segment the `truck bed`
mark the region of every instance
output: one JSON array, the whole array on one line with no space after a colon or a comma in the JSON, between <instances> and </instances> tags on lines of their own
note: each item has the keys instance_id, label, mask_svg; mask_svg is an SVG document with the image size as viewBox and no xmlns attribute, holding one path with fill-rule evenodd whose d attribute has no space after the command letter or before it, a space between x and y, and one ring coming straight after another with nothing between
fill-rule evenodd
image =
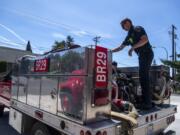
<instances>
[{"instance_id":1,"label":"truck bed","mask_svg":"<svg viewBox=\"0 0 180 135\"><path fill-rule=\"evenodd\" d=\"M134 135L144 135L145 133L148 134L158 134L162 132L173 122L174 122L175 118L174 114L177 112L177 106L175 105L164 104L164 105L154 107L152 110L146 111L139 111L139 117L137 119L138 125L139 126L132 131L134 131Z\"/></svg>"},{"instance_id":2,"label":"truck bed","mask_svg":"<svg viewBox=\"0 0 180 135\"><path fill-rule=\"evenodd\" d=\"M163 105L155 106L150 110L145 111L147 110L140 110L138 111L140 115L144 115L155 112L161 111L163 109L167 109L173 107L177 107L175 105L165 104L161 104Z\"/></svg>"}]
</instances>

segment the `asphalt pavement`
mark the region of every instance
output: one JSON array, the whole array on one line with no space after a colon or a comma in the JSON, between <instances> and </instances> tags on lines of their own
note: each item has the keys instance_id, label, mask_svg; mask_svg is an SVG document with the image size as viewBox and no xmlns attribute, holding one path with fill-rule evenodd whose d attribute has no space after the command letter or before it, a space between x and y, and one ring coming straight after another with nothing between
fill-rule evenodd
<instances>
[{"instance_id":1,"label":"asphalt pavement","mask_svg":"<svg viewBox=\"0 0 180 135\"><path fill-rule=\"evenodd\" d=\"M6 109L5 110L3 117L0 118L0 135L21 135L19 134L8 124L9 118L9 111L10 110Z\"/></svg>"},{"instance_id":2,"label":"asphalt pavement","mask_svg":"<svg viewBox=\"0 0 180 135\"><path fill-rule=\"evenodd\" d=\"M5 109L5 112L3 117L1 118L0 119L0 135L20 135L20 134L16 132L13 128L8 125L9 116L9 112L8 109ZM167 130L171 130L176 131L176 135L180 135L180 95L175 95L171 96L171 104L178 105L178 113L176 114L176 118L175 122L171 125L169 127Z\"/></svg>"}]
</instances>

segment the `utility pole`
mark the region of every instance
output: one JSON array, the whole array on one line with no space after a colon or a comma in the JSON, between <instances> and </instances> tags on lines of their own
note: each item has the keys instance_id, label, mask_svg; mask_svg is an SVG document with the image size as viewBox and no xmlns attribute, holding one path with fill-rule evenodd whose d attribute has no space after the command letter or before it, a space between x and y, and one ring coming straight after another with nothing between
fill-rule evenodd
<instances>
[{"instance_id":1,"label":"utility pole","mask_svg":"<svg viewBox=\"0 0 180 135\"><path fill-rule=\"evenodd\" d=\"M174 43L175 51L175 58L174 58L176 62L177 60L177 55L176 46L176 42Z\"/></svg>"},{"instance_id":2,"label":"utility pole","mask_svg":"<svg viewBox=\"0 0 180 135\"><path fill-rule=\"evenodd\" d=\"M173 24L172 27L172 32L169 33L172 35L172 62L176 61L176 50L175 39L177 39L177 35L175 33L176 28ZM176 69L172 68L172 76L174 79L175 75L175 70Z\"/></svg>"},{"instance_id":3,"label":"utility pole","mask_svg":"<svg viewBox=\"0 0 180 135\"><path fill-rule=\"evenodd\" d=\"M177 56L176 45L177 47L176 42L174 42L174 49L175 47L174 51L175 53L174 60L177 61ZM176 75L177 71L177 69L174 69L174 75ZM177 39L177 35L175 33L175 39Z\"/></svg>"},{"instance_id":4,"label":"utility pole","mask_svg":"<svg viewBox=\"0 0 180 135\"><path fill-rule=\"evenodd\" d=\"M96 46L98 45L96 44L100 42L100 38L102 37L99 36L97 36L93 38L93 42L94 41Z\"/></svg>"}]
</instances>

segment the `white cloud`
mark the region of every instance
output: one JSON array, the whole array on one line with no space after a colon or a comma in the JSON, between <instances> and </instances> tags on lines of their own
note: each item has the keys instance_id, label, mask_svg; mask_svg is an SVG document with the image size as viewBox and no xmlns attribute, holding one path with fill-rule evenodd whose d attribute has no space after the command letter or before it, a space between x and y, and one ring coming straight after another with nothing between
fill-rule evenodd
<instances>
[{"instance_id":1,"label":"white cloud","mask_svg":"<svg viewBox=\"0 0 180 135\"><path fill-rule=\"evenodd\" d=\"M102 37L101 38L111 39L112 37L112 35L100 32L87 32L83 30L78 30L74 31L71 31L69 32L75 35L80 37L85 36L92 36L93 37L97 35Z\"/></svg>"},{"instance_id":2,"label":"white cloud","mask_svg":"<svg viewBox=\"0 0 180 135\"><path fill-rule=\"evenodd\" d=\"M97 34L103 38L110 39L112 38L112 35L103 33L102 33Z\"/></svg>"},{"instance_id":3,"label":"white cloud","mask_svg":"<svg viewBox=\"0 0 180 135\"><path fill-rule=\"evenodd\" d=\"M33 15L29 13L24 12L20 12L16 10L17 11L13 10L5 9L7 10L18 15L22 16L27 17L34 20L39 21L38 23L42 25L48 24L46 26L56 27L60 27L67 30L71 30L72 29L71 26L69 26L60 22L58 22L51 20L48 19L40 16Z\"/></svg>"},{"instance_id":4,"label":"white cloud","mask_svg":"<svg viewBox=\"0 0 180 135\"><path fill-rule=\"evenodd\" d=\"M96 31L98 30L94 31L90 30L91 31L83 30L82 30L78 28L74 27L70 25L65 24L60 22L56 22L52 20L49 20L49 19L34 15L24 12L15 11L13 10L8 10L10 11L16 14L23 16L28 17L37 21L39 21L39 23L44 25L47 24L49 26L58 28L58 27L68 30L68 32L76 36L82 37L85 36L91 36L93 37L97 35L103 37L101 38L111 39L112 37L112 35L105 33L104 33L101 31ZM53 33L53 37L60 38L64 38L64 35L57 33ZM9 9L5 9L7 10Z\"/></svg>"},{"instance_id":5,"label":"white cloud","mask_svg":"<svg viewBox=\"0 0 180 135\"><path fill-rule=\"evenodd\" d=\"M12 34L17 38L24 43L26 43L26 40L24 39L13 30L6 26L0 23L0 27L4 28L5 29Z\"/></svg>"},{"instance_id":6,"label":"white cloud","mask_svg":"<svg viewBox=\"0 0 180 135\"><path fill-rule=\"evenodd\" d=\"M89 30L87 33L86 31L87 35L94 36L95 37L96 36L100 36L102 38L111 39L114 37L112 35L106 32L104 32L100 30L96 29L97 30Z\"/></svg>"},{"instance_id":7,"label":"white cloud","mask_svg":"<svg viewBox=\"0 0 180 135\"><path fill-rule=\"evenodd\" d=\"M86 31L81 30L78 30L74 31L70 31L70 33L74 34L74 35L82 37L82 36L89 35Z\"/></svg>"},{"instance_id":8,"label":"white cloud","mask_svg":"<svg viewBox=\"0 0 180 135\"><path fill-rule=\"evenodd\" d=\"M23 44L19 44L11 41L4 41L0 43L2 44L1 45L5 46L9 46L13 47L11 46L18 47L19 49L19 47L23 48L22 47L24 48L24 45Z\"/></svg>"},{"instance_id":9,"label":"white cloud","mask_svg":"<svg viewBox=\"0 0 180 135\"><path fill-rule=\"evenodd\" d=\"M66 37L66 36L60 33L58 33L56 32L51 35L55 38L65 39Z\"/></svg>"}]
</instances>

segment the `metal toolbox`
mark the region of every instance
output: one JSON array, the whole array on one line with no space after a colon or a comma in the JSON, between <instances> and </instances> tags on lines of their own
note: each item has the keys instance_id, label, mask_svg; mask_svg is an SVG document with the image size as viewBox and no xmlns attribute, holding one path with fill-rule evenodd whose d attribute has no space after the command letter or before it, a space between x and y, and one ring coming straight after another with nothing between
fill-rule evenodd
<instances>
[{"instance_id":1,"label":"metal toolbox","mask_svg":"<svg viewBox=\"0 0 180 135\"><path fill-rule=\"evenodd\" d=\"M34 57L26 56L20 59L17 64L16 71L13 75L12 98L18 101L45 111L77 122L82 124L103 119L96 116L98 112L110 113L111 108L109 102L105 105L98 106L94 105L93 101L94 91L94 83L95 49L91 48L83 47L62 51L58 51L54 53L50 53L42 56ZM107 63L108 71L108 81L110 81L111 75L111 63L112 61L110 52L108 52L108 65ZM111 85L109 82L107 88L110 93ZM108 100L110 97L108 95Z\"/></svg>"}]
</instances>

